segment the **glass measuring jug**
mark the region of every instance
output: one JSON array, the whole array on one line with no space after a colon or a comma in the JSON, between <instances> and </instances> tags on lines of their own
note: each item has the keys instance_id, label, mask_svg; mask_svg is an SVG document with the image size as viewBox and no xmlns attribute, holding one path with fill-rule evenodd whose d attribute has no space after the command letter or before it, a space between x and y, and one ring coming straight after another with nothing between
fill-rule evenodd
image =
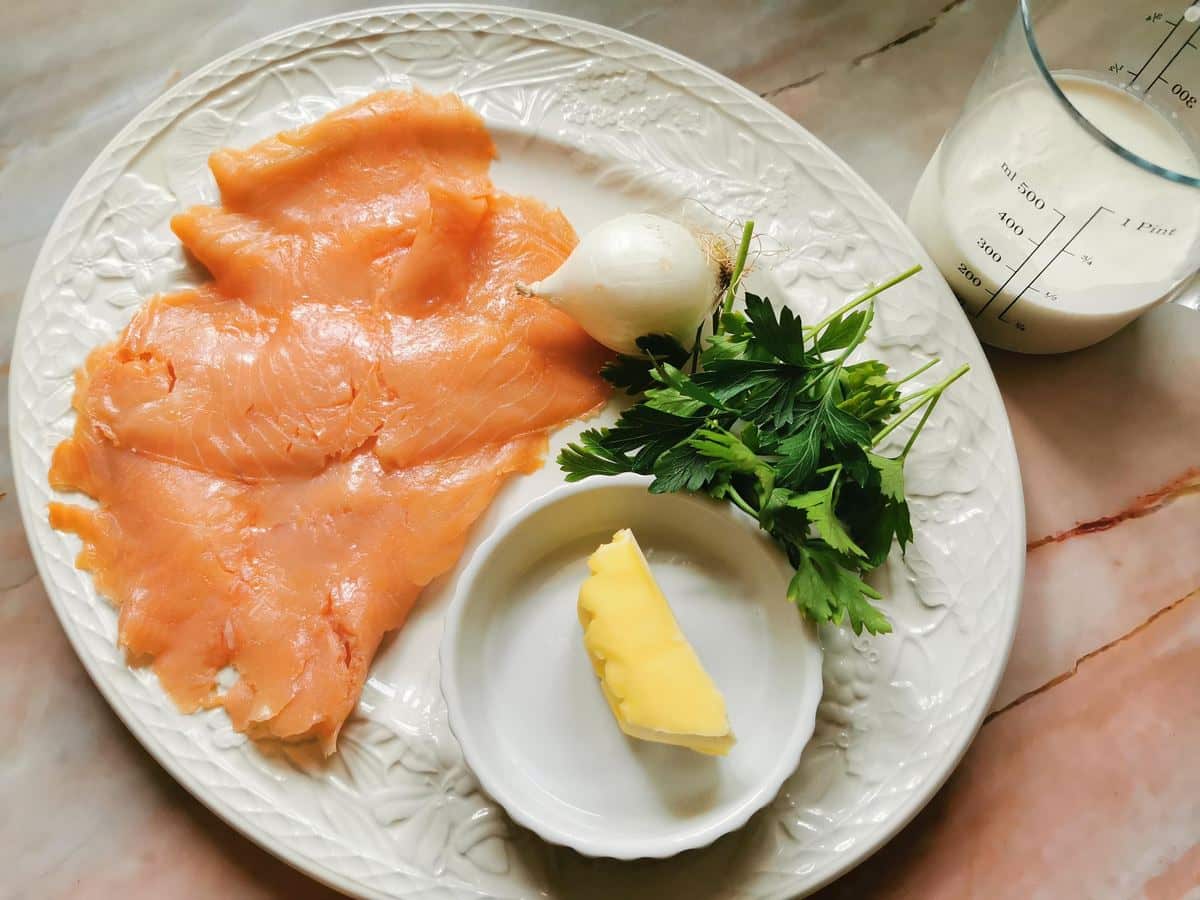
<instances>
[{"instance_id":1,"label":"glass measuring jug","mask_svg":"<svg viewBox=\"0 0 1200 900\"><path fill-rule=\"evenodd\" d=\"M1093 0L1019 0L1017 12L978 76L957 121L946 134L919 181L909 208L908 222L958 296L981 341L1028 354L1077 350L1108 337L1147 309L1194 287L1200 263L1200 1L1134 0L1098 4Z\"/></svg>"}]
</instances>

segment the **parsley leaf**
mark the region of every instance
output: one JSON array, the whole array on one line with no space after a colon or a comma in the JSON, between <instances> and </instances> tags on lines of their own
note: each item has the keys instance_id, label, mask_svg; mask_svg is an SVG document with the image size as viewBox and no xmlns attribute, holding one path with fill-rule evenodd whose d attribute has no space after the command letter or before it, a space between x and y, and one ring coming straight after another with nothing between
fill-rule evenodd
<instances>
[{"instance_id":1,"label":"parsley leaf","mask_svg":"<svg viewBox=\"0 0 1200 900\"><path fill-rule=\"evenodd\" d=\"M582 433L576 443L567 445L559 454L556 461L564 473L568 482L576 482L593 475L615 475L634 470L630 462L625 456L614 451L605 445L607 430L591 429Z\"/></svg>"},{"instance_id":2,"label":"parsley leaf","mask_svg":"<svg viewBox=\"0 0 1200 900\"><path fill-rule=\"evenodd\" d=\"M746 292L745 297L746 314L749 320L747 329L760 346L781 362L801 366L806 363L808 355L805 349L804 332L801 319L785 306L778 314L767 300L757 295Z\"/></svg>"},{"instance_id":3,"label":"parsley leaf","mask_svg":"<svg viewBox=\"0 0 1200 900\"><path fill-rule=\"evenodd\" d=\"M862 445L869 443L870 433L865 423L840 408L828 396L814 404L807 404L799 414L793 417L794 430L778 442L777 451L781 458L778 464L777 484L798 487L806 482L814 473L825 449L850 460Z\"/></svg>"},{"instance_id":4,"label":"parsley leaf","mask_svg":"<svg viewBox=\"0 0 1200 900\"><path fill-rule=\"evenodd\" d=\"M837 551L865 558L867 554L853 540L837 517L834 509L835 501L836 481L831 481L830 485L824 489L794 495L787 500L787 505L804 510L821 539L832 548Z\"/></svg>"},{"instance_id":5,"label":"parsley leaf","mask_svg":"<svg viewBox=\"0 0 1200 900\"><path fill-rule=\"evenodd\" d=\"M679 369L669 364L663 364L653 374L654 380L681 395L699 403L717 409L724 409L723 404L720 398L704 388L695 378L690 377ZM648 398L657 393L657 390L646 391Z\"/></svg>"},{"instance_id":6,"label":"parsley leaf","mask_svg":"<svg viewBox=\"0 0 1200 900\"><path fill-rule=\"evenodd\" d=\"M764 467L757 455L735 435L721 428L707 427L698 430L687 440L687 444L700 455L710 460L719 470L752 474Z\"/></svg>"},{"instance_id":7,"label":"parsley leaf","mask_svg":"<svg viewBox=\"0 0 1200 900\"><path fill-rule=\"evenodd\" d=\"M700 359L702 366L708 368L716 359L735 358L743 358L748 351L750 337L745 316L739 312L730 312L722 315L718 321L718 330L708 338L706 346L702 351Z\"/></svg>"},{"instance_id":8,"label":"parsley leaf","mask_svg":"<svg viewBox=\"0 0 1200 900\"><path fill-rule=\"evenodd\" d=\"M630 470L643 474L650 474L658 457L687 438L707 421L707 416L694 414L679 415L654 408L644 403L629 408L621 415L616 424L603 434L602 443L607 451L622 456L633 454L630 464Z\"/></svg>"},{"instance_id":9,"label":"parsley leaf","mask_svg":"<svg viewBox=\"0 0 1200 900\"><path fill-rule=\"evenodd\" d=\"M735 411L747 421L778 428L790 426L804 405L804 394L814 381L813 373L805 368L775 362L733 358L719 358L711 361L707 368L693 377L696 382L711 393L722 405Z\"/></svg>"},{"instance_id":10,"label":"parsley leaf","mask_svg":"<svg viewBox=\"0 0 1200 900\"><path fill-rule=\"evenodd\" d=\"M849 530L864 551L866 564L872 568L882 564L886 560L893 543L898 542L902 552L913 536L910 517L903 486L903 457L891 458L869 453L865 455L870 475L857 484L848 482L843 488L838 508Z\"/></svg>"},{"instance_id":11,"label":"parsley leaf","mask_svg":"<svg viewBox=\"0 0 1200 900\"><path fill-rule=\"evenodd\" d=\"M905 498L903 466L904 458L891 458L868 452L866 457L871 466L879 472L881 489L885 496L895 501L903 502Z\"/></svg>"},{"instance_id":12,"label":"parsley leaf","mask_svg":"<svg viewBox=\"0 0 1200 900\"><path fill-rule=\"evenodd\" d=\"M667 335L648 335L637 339L636 343L645 355L641 356L620 355L604 364L600 373L610 384L632 396L640 394L652 386L656 363L682 367L692 355L674 337Z\"/></svg>"},{"instance_id":13,"label":"parsley leaf","mask_svg":"<svg viewBox=\"0 0 1200 900\"><path fill-rule=\"evenodd\" d=\"M817 469L822 449L822 434L820 430L812 428L803 428L779 441L776 450L781 458L777 465L777 484L799 486L807 482Z\"/></svg>"},{"instance_id":14,"label":"parsley leaf","mask_svg":"<svg viewBox=\"0 0 1200 900\"><path fill-rule=\"evenodd\" d=\"M854 342L855 337L864 327L864 319L868 328L874 314L874 306L870 304L864 308L844 315L837 316L828 323L817 337L815 343L817 351L822 353L850 347Z\"/></svg>"},{"instance_id":15,"label":"parsley leaf","mask_svg":"<svg viewBox=\"0 0 1200 900\"><path fill-rule=\"evenodd\" d=\"M653 470L655 477L649 488L651 493L667 493L680 491L699 492L709 487L717 477L717 471L710 460L696 454L693 449L685 444L680 444L664 452L655 462Z\"/></svg>"},{"instance_id":16,"label":"parsley leaf","mask_svg":"<svg viewBox=\"0 0 1200 900\"><path fill-rule=\"evenodd\" d=\"M869 601L882 598L879 593L860 579L854 567L847 567L837 553L830 548L815 544L801 549L795 573L788 586L788 598L816 622L827 621L840 625L847 617L851 627L857 635L864 629L873 634L887 633L893 630L886 616Z\"/></svg>"},{"instance_id":17,"label":"parsley leaf","mask_svg":"<svg viewBox=\"0 0 1200 900\"><path fill-rule=\"evenodd\" d=\"M688 417L694 416L707 406L704 402L691 397L672 387L658 387L650 389L645 392L645 404L650 408L679 416Z\"/></svg>"},{"instance_id":18,"label":"parsley leaf","mask_svg":"<svg viewBox=\"0 0 1200 900\"><path fill-rule=\"evenodd\" d=\"M870 360L845 367L840 374L840 388L844 398L838 403L839 407L867 423L874 424L895 414L900 409L898 385L887 377L887 367L878 361Z\"/></svg>"}]
</instances>

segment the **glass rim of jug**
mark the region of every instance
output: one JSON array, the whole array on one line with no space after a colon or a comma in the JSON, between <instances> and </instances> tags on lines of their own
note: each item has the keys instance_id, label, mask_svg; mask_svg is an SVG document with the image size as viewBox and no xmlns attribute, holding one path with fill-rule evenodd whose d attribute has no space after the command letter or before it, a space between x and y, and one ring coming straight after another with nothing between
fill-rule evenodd
<instances>
[{"instance_id":1,"label":"glass rim of jug","mask_svg":"<svg viewBox=\"0 0 1200 900\"><path fill-rule=\"evenodd\" d=\"M1019 0L1019 14L1028 47L1036 67L1053 95L1064 110L1093 138L1114 153L1145 171L1175 183L1194 188L1200 189L1200 179L1156 164L1133 152L1109 137L1099 129L1071 103L1053 75L1043 56L1037 40L1029 0Z\"/></svg>"}]
</instances>

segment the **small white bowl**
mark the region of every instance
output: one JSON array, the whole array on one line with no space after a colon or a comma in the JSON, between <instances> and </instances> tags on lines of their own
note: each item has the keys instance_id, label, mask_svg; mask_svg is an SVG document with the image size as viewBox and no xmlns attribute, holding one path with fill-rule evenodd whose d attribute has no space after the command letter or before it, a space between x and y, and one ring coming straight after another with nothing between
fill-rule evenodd
<instances>
[{"instance_id":1,"label":"small white bowl","mask_svg":"<svg viewBox=\"0 0 1200 900\"><path fill-rule=\"evenodd\" d=\"M791 570L783 556L749 518L730 506L691 495L649 495L646 477L595 478L552 491L512 516L479 548L465 570L447 614L441 650L442 689L448 705L450 725L482 787L519 823L547 839L588 855L620 858L663 857L708 844L740 825L771 800L794 769L813 730L821 689L821 653L815 633L785 596ZM636 740L623 735L605 702L585 650L577 614L577 591L588 573L585 559L618 529L632 528L681 626L724 697L737 742L726 758L710 757L682 748Z\"/></svg>"}]
</instances>

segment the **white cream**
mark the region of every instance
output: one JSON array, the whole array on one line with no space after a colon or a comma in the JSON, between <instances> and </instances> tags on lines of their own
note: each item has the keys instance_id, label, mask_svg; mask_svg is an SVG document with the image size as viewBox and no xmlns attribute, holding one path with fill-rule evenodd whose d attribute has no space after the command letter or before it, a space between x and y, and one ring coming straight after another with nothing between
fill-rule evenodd
<instances>
[{"instance_id":1,"label":"white cream","mask_svg":"<svg viewBox=\"0 0 1200 900\"><path fill-rule=\"evenodd\" d=\"M1114 153L1071 119L1042 83L1029 80L999 92L971 111L938 149L917 186L907 219L959 297L983 341L997 346L1030 353L1059 352L1085 347L1112 334L1158 300L1196 266L1200 221L1200 190L1148 173ZM1197 157L1182 135L1163 114L1124 90L1084 76L1060 74L1055 78L1072 104L1102 132L1123 147L1160 166L1191 176L1200 175Z\"/></svg>"}]
</instances>

